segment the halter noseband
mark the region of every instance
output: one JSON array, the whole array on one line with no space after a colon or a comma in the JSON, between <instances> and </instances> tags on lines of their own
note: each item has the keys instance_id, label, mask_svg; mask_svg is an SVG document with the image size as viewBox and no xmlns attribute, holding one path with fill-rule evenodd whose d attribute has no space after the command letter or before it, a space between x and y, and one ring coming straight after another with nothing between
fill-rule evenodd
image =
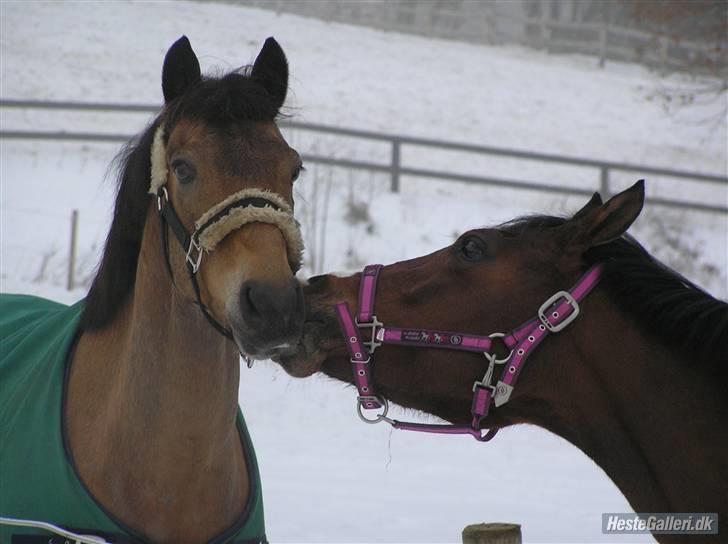
<instances>
[{"instance_id":1,"label":"halter noseband","mask_svg":"<svg viewBox=\"0 0 728 544\"><path fill-rule=\"evenodd\" d=\"M347 302L336 303L335 309L349 353L358 394L357 410L360 418L367 423L385 421L397 429L444 434L469 434L479 441L488 441L494 437L498 429L481 431L481 422L488 415L491 403L497 408L509 401L516 381L528 357L539 343L550 334L561 331L580 314L579 304L598 282L602 271L602 265L593 265L570 291L559 291L541 305L536 316L507 333L495 333L483 336L435 330L390 328L380 322L374 312L376 286L382 265L367 265L362 273L360 285L357 316L354 320ZM388 400L376 394L370 371L371 357L376 348L384 344L402 345L413 347L449 349L482 353L489 362L483 380L473 382L472 419L470 425L430 424L397 421L388 417ZM500 338L511 353L501 360L492 352L493 338ZM499 380L493 385L495 365L505 365ZM383 410L372 419L365 417L363 410ZM360 329L370 329L370 340L363 342Z\"/></svg>"},{"instance_id":2,"label":"halter noseband","mask_svg":"<svg viewBox=\"0 0 728 544\"><path fill-rule=\"evenodd\" d=\"M256 188L244 189L226 198L205 212L195 223L195 230L190 234L173 207L166 188L168 174L163 126L159 126L155 134L151 152L151 181L149 193L157 196L157 210L161 224L162 250L170 277L174 280L168 254L167 231L169 226L185 253L186 268L196 297L197 303L206 319L216 330L229 339L234 341L231 331L218 322L202 301L197 275L204 253L213 251L219 242L231 232L253 222L261 222L275 225L281 232L286 242L289 265L294 272L300 268L303 244L299 226L293 217L293 210L283 197L275 193ZM241 353L250 367L253 362Z\"/></svg>"}]
</instances>

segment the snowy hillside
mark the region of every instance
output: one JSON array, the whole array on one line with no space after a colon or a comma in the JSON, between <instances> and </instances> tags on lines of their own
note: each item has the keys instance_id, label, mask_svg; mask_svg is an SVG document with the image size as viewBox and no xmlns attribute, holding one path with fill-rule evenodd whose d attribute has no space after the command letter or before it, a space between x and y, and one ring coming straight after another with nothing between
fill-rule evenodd
<instances>
[{"instance_id":1,"label":"snowy hillside","mask_svg":"<svg viewBox=\"0 0 728 544\"><path fill-rule=\"evenodd\" d=\"M267 35L275 35L288 55L291 71L289 113L298 120L371 130L726 175L726 124L717 101L673 109L652 96L656 89L679 86L689 89L700 84L680 77L664 79L637 66L611 64L602 71L590 57L549 55L519 48L486 47L430 40L226 5L180 2L134 2L72 3L3 1L0 5L0 98L161 103L160 68L166 48L183 33L189 37L205 71L226 70L252 61ZM457 542L464 525L485 521L521 522L526 542L650 542L646 537L619 538L601 535L601 512L630 511L626 501L598 467L563 440L536 428L510 428L486 446L465 437L410 435L360 423L354 411L354 391L323 377L294 381L270 362L243 370L240 397L261 463L269 538L273 542ZM577 209L583 199L404 178L401 195L388 193L388 177L312 166L298 183L297 206L310 250L307 270L354 270L368 262L387 262L422 254L450 243L462 231L533 211L564 213ZM118 145L1 140L0 147L0 290L36 293L67 302L83 297L85 290L64 291L70 210L80 210L79 279L90 276L107 230L114 190L113 175L103 182ZM728 298L728 217L655 208L646 210L634 231L652 251L718 295ZM598 187L593 172L439 153L410 147L402 159L410 164L468 173L501 175ZM138 132L148 120L145 116L2 111L3 128ZM387 159L382 150L345 139L337 141L288 130L289 141L301 151ZM648 181L648 195L681 196L726 204L728 188ZM613 180L615 190L635 180L626 175ZM374 488L373 499L361 500L360 487ZM516 469L504 474L497 469L508 461Z\"/></svg>"}]
</instances>

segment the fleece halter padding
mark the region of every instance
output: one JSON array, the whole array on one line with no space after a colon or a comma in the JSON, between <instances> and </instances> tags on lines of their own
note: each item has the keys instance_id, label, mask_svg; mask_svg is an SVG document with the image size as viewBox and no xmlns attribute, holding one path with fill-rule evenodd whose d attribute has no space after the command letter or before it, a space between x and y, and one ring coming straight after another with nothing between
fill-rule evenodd
<instances>
[{"instance_id":1,"label":"fleece halter padding","mask_svg":"<svg viewBox=\"0 0 728 544\"><path fill-rule=\"evenodd\" d=\"M303 243L299 226L297 222L293 217L293 211L286 201L276 193L255 188L248 188L231 195L204 213L195 223L195 230L198 234L198 240L201 247L208 251L212 251L227 234L247 224L255 222L266 223L276 226L281 232L286 242L289 263L294 270L300 267L303 249ZM277 209L270 205L263 207L240 206L236 207L234 203L250 199L260 199L270 202L279 208Z\"/></svg>"},{"instance_id":2,"label":"fleece halter padding","mask_svg":"<svg viewBox=\"0 0 728 544\"><path fill-rule=\"evenodd\" d=\"M151 149L151 183L148 193L156 196L162 188L166 185L168 172L166 157L166 148L164 142L164 130L162 124L156 130Z\"/></svg>"},{"instance_id":3,"label":"fleece halter padding","mask_svg":"<svg viewBox=\"0 0 728 544\"><path fill-rule=\"evenodd\" d=\"M212 207L195 222L195 230L192 236L204 251L210 252L231 232L251 223L257 222L271 224L278 228L286 241L288 262L293 270L300 268L304 246L299 224L293 217L293 210L283 197L276 193L258 188L247 188L231 195ZM166 184L168 173L163 127L159 126L155 134L151 150L151 181L149 193L157 196ZM247 206L244 202L258 199L271 203L263 206ZM238 201L241 206L235 206Z\"/></svg>"}]
</instances>

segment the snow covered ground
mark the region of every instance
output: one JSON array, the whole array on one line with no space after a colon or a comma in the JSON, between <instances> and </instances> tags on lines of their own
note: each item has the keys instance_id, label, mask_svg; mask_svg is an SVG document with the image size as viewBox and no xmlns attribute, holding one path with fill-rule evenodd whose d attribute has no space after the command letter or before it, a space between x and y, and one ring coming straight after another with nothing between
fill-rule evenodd
<instances>
[{"instance_id":1,"label":"snow covered ground","mask_svg":"<svg viewBox=\"0 0 728 544\"><path fill-rule=\"evenodd\" d=\"M549 55L515 47L487 47L424 39L227 5L178 2L140 2L68 3L3 1L0 5L0 97L160 104L160 67L166 48L183 33L189 36L205 71L226 70L252 61L266 36L275 35L287 52L291 69L289 112L298 120L433 138L629 162L726 175L726 124L719 100L669 109L651 95L659 88L680 86L688 89L700 84L681 77L662 78L637 66L610 64L601 71L590 57ZM457 542L464 525L485 521L521 522L526 542L603 542L650 541L647 537L620 538L601 535L601 513L631 510L625 500L599 468L572 446L539 428L509 428L486 446L465 437L412 435L361 424L355 414L353 391L324 377L293 381L270 362L243 372L240 399L258 450L263 478L269 536L272 542ZM577 209L580 199L404 178L401 195L389 194L387 177L312 166L299 183L297 202L310 251L308 269L352 270L369 261L388 262L421 254L450 243L459 232L532 211L563 213ZM64 291L70 209L80 210L79 273L81 281L91 272L108 227L114 189L113 175L103 181L118 145L1 140L0 149L0 288L5 292L32 292L70 303L83 295L85 290ZM728 297L728 220L724 215L681 212L647 208L634 229L652 251L723 298ZM408 165L598 187L594 172L404 148ZM139 131L146 116L18 112L2 109L1 128ZM289 131L289 141L302 150L387 159L386 150L344 139L337 141ZM648 194L727 203L728 188L648 179ZM617 189L635 180L625 175L612 181ZM356 222L347 210L361 211ZM498 470L507 463L516 470Z\"/></svg>"}]
</instances>

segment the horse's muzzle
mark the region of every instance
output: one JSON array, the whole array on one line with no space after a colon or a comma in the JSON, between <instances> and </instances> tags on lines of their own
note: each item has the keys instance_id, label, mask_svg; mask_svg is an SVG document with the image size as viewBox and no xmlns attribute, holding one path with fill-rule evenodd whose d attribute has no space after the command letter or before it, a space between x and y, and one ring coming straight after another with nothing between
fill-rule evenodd
<instances>
[{"instance_id":1,"label":"horse's muzzle","mask_svg":"<svg viewBox=\"0 0 728 544\"><path fill-rule=\"evenodd\" d=\"M294 278L289 282L284 284L252 280L244 283L241 287L239 295L239 317L232 320L235 339L244 353L254 359L264 359L297 345L302 335L305 312L302 289L298 281Z\"/></svg>"}]
</instances>

